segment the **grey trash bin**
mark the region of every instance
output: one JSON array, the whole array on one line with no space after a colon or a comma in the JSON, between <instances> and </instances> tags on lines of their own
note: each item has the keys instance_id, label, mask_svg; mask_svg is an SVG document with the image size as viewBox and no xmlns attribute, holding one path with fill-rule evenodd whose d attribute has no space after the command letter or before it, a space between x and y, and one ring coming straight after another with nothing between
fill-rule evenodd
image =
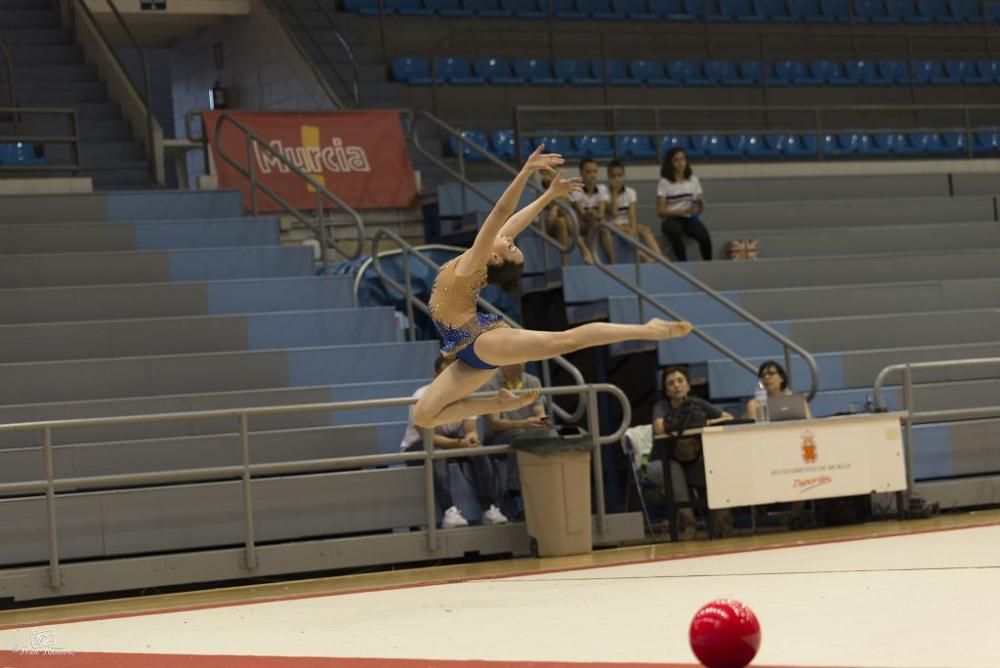
<instances>
[{"instance_id":1,"label":"grey trash bin","mask_svg":"<svg viewBox=\"0 0 1000 668\"><path fill-rule=\"evenodd\" d=\"M525 508L527 531L531 541L531 549L534 556L545 557L590 553L592 548L591 485L591 445L582 434L561 435L553 429L530 430L514 438L511 444L516 451Z\"/></svg>"}]
</instances>

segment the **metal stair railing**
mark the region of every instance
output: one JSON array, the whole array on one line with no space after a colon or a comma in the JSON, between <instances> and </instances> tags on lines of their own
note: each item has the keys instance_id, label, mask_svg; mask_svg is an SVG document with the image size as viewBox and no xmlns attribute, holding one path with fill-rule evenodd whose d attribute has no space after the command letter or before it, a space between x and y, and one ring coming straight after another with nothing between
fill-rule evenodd
<instances>
[{"instance_id":1,"label":"metal stair railing","mask_svg":"<svg viewBox=\"0 0 1000 668\"><path fill-rule=\"evenodd\" d=\"M466 190L471 191L483 199L495 205L497 200L484 191L468 178L465 172L465 160L463 148L469 148L482 156L485 160L513 177L517 175L518 171L483 147L465 138L460 131L427 111L419 111L415 113L401 112L409 129L409 139L415 151L427 160L456 180L462 185L462 207L467 210ZM422 145L419 135L419 126L422 121L429 123L448 137L454 138L458 146L458 169L457 171ZM564 245L547 233L544 228L544 224L534 223L531 229L546 244L565 254L571 252L576 245L580 227L578 217L574 208L566 202L557 201L553 202L569 217L571 228L568 242ZM532 179L526 186L538 194L544 193L544 189ZM543 272L547 271L548 254L542 252Z\"/></svg>"},{"instance_id":2,"label":"metal stair railing","mask_svg":"<svg viewBox=\"0 0 1000 668\"><path fill-rule=\"evenodd\" d=\"M253 500L252 478L262 476L308 474L340 469L390 465L413 461L423 461L428 548L433 551L438 548L432 462L436 460L510 453L514 451L509 445L443 450L434 449L431 430L423 430L425 449L421 452L369 455L251 464L249 417L374 408L382 408L412 405L418 400L414 397L227 409L128 416L70 419L0 425L0 433L40 431L42 436L41 452L44 475L38 480L0 484L0 495L45 495L48 548L48 585L57 590L64 586L59 549L56 493L109 488L118 485L153 485L241 480L242 493L242 519L244 526L244 560L241 570L254 572L259 566ZM115 425L224 419L238 421L241 463L229 466L65 478L57 476L54 462L53 431L72 428L92 428ZM631 422L631 406L623 390L612 384L582 384L540 390L543 396L575 394L585 395L591 446L597 533L607 534L607 523L603 485L603 462L599 452L601 445L618 444ZM614 434L600 437L597 393L611 394L621 404L622 420ZM476 393L472 397L490 397L490 393Z\"/></svg>"},{"instance_id":3,"label":"metal stair railing","mask_svg":"<svg viewBox=\"0 0 1000 668\"><path fill-rule=\"evenodd\" d=\"M288 0L267 0L273 5L280 3L283 9L293 16L299 27L306 35L314 51L318 53L323 65L335 78L341 89L348 92L354 107L360 106L360 82L359 69L352 49L346 39L336 27L332 18L326 6L318 0L312 0L315 7L323 16L330 30L347 56L353 73L353 81L346 81L314 34L311 28L306 25L296 5ZM346 107L341 96L329 91L331 98L340 109ZM289 32L289 36L298 44L298 39L295 35ZM302 53L306 58L310 54L299 46ZM280 12L275 12L280 21ZM322 74L321 68L317 73Z\"/></svg>"},{"instance_id":4,"label":"metal stair railing","mask_svg":"<svg viewBox=\"0 0 1000 668\"><path fill-rule=\"evenodd\" d=\"M4 41L0 39L0 58L2 58L6 75L6 85L8 92L8 97L7 106L14 108L18 106L16 101L14 71L12 59L8 47ZM17 113L12 114L13 133L16 137L19 133L19 117Z\"/></svg>"},{"instance_id":5,"label":"metal stair railing","mask_svg":"<svg viewBox=\"0 0 1000 668\"><path fill-rule=\"evenodd\" d=\"M436 272L441 267L424 253L404 240L401 236L389 230L381 229L375 232L372 241L372 267L383 283L405 296L409 340L416 340L414 307L429 317L432 317L429 307L413 294L409 261L410 255ZM402 284L386 274L381 264L381 258L383 254L378 251L383 239L391 239L401 251L389 251L385 254L403 252L403 261L404 283ZM575 423L580 420L586 407L582 395L575 411L568 412L553 403L552 409L561 419L569 423ZM578 368L563 357L557 356L551 360L571 376L577 385L584 385L586 381ZM522 326L480 296L477 304L484 310L501 316L508 325L517 329ZM543 385L551 387L551 375L547 360L541 360L543 371Z\"/></svg>"},{"instance_id":6,"label":"metal stair railing","mask_svg":"<svg viewBox=\"0 0 1000 668\"><path fill-rule=\"evenodd\" d=\"M327 249L331 248L349 260L357 259L363 251L365 230L363 221L359 213L341 198L289 160L279 151L273 148L265 139L227 112L222 112L216 122L214 144L217 155L249 180L253 215L258 216L258 189L264 193L317 235L322 250L324 274L329 272ZM314 189L317 203L316 218L312 219L288 202L265 183L257 180L254 156L254 145L269 154ZM334 240L328 238L324 213L325 200L329 200L353 219L357 234L356 248L350 254ZM245 136L247 168L243 167L224 151L221 140L223 127L227 122L234 126Z\"/></svg>"},{"instance_id":7,"label":"metal stair railing","mask_svg":"<svg viewBox=\"0 0 1000 668\"><path fill-rule=\"evenodd\" d=\"M731 310L745 321L779 342L783 345L785 365L790 383L792 378L791 352L798 354L809 366L811 382L808 401L815 397L819 386L818 369L814 358L809 352L725 297L705 283L677 267L666 258L644 244L624 233L617 226L607 222L600 222L592 228L588 241L593 249L594 266L636 295L639 309L639 320L644 320L643 304L647 303L676 320L684 319L674 311L642 288L641 255L646 255L720 304ZM599 230L607 230L620 238L633 248L635 259L635 284L630 283L605 265L596 244ZM695 327L692 333L756 377L758 369L746 360L710 335Z\"/></svg>"}]
</instances>

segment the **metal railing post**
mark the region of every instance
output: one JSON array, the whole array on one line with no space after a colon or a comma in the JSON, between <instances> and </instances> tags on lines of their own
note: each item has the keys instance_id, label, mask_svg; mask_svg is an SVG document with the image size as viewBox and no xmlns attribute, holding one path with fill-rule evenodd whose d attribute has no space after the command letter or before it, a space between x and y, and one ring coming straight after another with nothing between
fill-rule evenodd
<instances>
[{"instance_id":1,"label":"metal railing post","mask_svg":"<svg viewBox=\"0 0 1000 668\"><path fill-rule=\"evenodd\" d=\"M51 427L43 427L43 453L46 484L46 510L49 552L49 584L54 590L62 586L59 558L58 538L55 501L54 470L52 444L52 432Z\"/></svg>"},{"instance_id":2,"label":"metal railing post","mask_svg":"<svg viewBox=\"0 0 1000 668\"><path fill-rule=\"evenodd\" d=\"M427 550L432 553L436 552L438 548L437 539L437 515L436 498L434 486L434 463L433 455L434 451L433 434L433 429L420 429L424 447L424 475L425 509L427 525ZM447 459L444 463L447 467Z\"/></svg>"},{"instance_id":3,"label":"metal railing post","mask_svg":"<svg viewBox=\"0 0 1000 668\"><path fill-rule=\"evenodd\" d=\"M252 211L254 216L258 216L258 205L256 179L256 171L254 163L253 148L253 142L247 136L246 145L246 153L248 174L251 190Z\"/></svg>"},{"instance_id":4,"label":"metal railing post","mask_svg":"<svg viewBox=\"0 0 1000 668\"><path fill-rule=\"evenodd\" d=\"M242 479L242 485L244 512L245 548L245 565L247 570L257 570L258 564L255 542L255 526L252 499L252 482L250 470L250 461L248 419L246 412L239 415L239 429L243 470Z\"/></svg>"},{"instance_id":5,"label":"metal railing post","mask_svg":"<svg viewBox=\"0 0 1000 668\"><path fill-rule=\"evenodd\" d=\"M328 249L327 238L327 233L325 215L325 208L321 193L317 190L317 215L320 241L321 251L321 259L324 277L329 275L329 266L327 250Z\"/></svg>"},{"instance_id":6,"label":"metal railing post","mask_svg":"<svg viewBox=\"0 0 1000 668\"><path fill-rule=\"evenodd\" d=\"M909 507L909 499L914 490L913 419L914 406L913 402L912 369L911 364L906 364L904 372L903 398L905 414L904 421L906 457L906 471L907 487L905 495L906 507Z\"/></svg>"},{"instance_id":7,"label":"metal railing post","mask_svg":"<svg viewBox=\"0 0 1000 668\"><path fill-rule=\"evenodd\" d=\"M404 248L402 253L404 277L406 311L408 322L408 341L416 341L415 316L414 317L413 302L414 298L412 290L412 279L409 261L409 250Z\"/></svg>"},{"instance_id":8,"label":"metal railing post","mask_svg":"<svg viewBox=\"0 0 1000 668\"><path fill-rule=\"evenodd\" d=\"M597 393L591 386L587 392L588 431L590 431L592 447L592 464L597 522L597 532L599 536L604 536L607 532L607 523L603 482L603 471L602 450L600 444L600 428L598 416Z\"/></svg>"}]
</instances>

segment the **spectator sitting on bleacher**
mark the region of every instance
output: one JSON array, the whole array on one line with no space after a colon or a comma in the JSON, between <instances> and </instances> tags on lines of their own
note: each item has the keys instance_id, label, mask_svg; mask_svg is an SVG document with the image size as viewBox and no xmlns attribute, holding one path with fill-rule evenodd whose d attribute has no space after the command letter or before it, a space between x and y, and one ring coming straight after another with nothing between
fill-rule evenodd
<instances>
[{"instance_id":1,"label":"spectator sitting on bleacher","mask_svg":"<svg viewBox=\"0 0 1000 668\"><path fill-rule=\"evenodd\" d=\"M788 377L784 367L774 360L768 360L760 365L757 376L769 398L783 395L790 396L794 394L788 386ZM746 402L744 415L745 419L754 419L756 411L756 401L752 398ZM806 401L804 407L807 420L812 418L808 403Z\"/></svg>"},{"instance_id":2,"label":"spectator sitting on bleacher","mask_svg":"<svg viewBox=\"0 0 1000 668\"><path fill-rule=\"evenodd\" d=\"M691 387L687 370L682 367L669 367L663 374L662 392L663 396L653 407L653 435L678 434L684 431L732 420L733 416L699 397L689 397ZM694 485L704 487L706 483L700 441L696 438L677 438L672 449L672 457L659 457L664 463L664 479L666 479L668 465L673 491L673 498L676 503L689 503L688 484L689 477ZM694 538L695 526L693 512L689 509L684 509L678 514L679 534L682 539ZM719 512L717 516L718 530L726 536L732 529L732 520L728 512ZM653 453L659 449L654 445Z\"/></svg>"},{"instance_id":3,"label":"spectator sitting on bleacher","mask_svg":"<svg viewBox=\"0 0 1000 668\"><path fill-rule=\"evenodd\" d=\"M512 411L484 415L487 428L485 439L487 445L510 444L515 437L528 430L548 428L552 426L551 420L546 414L545 403L541 396L531 404ZM542 386L539 378L524 371L524 364L512 364L501 367L490 381L483 387L481 391L498 391L505 389L512 391L538 389ZM521 494L521 489L515 454L509 454L507 458L507 471L506 494L510 499L507 509L513 508L517 512L518 505L516 500Z\"/></svg>"},{"instance_id":4,"label":"spectator sitting on bleacher","mask_svg":"<svg viewBox=\"0 0 1000 668\"><path fill-rule=\"evenodd\" d=\"M702 260L712 260L712 244L709 232L698 216L704 210L704 198L699 179L692 174L691 166L683 149L676 147L667 152L661 167L661 177L657 189L657 214L662 220L661 231L671 245L675 259L679 261L687 261L684 235L690 236L698 242Z\"/></svg>"},{"instance_id":5,"label":"spectator sitting on bleacher","mask_svg":"<svg viewBox=\"0 0 1000 668\"><path fill-rule=\"evenodd\" d=\"M474 490L482 507L489 508L482 514L482 524L486 525L507 523L508 519L499 509L500 496L498 472L489 456L474 456L460 459L438 459L433 462L433 474L435 494L439 507L443 512L441 527L445 529L465 526L469 523L453 501L449 476L449 462L456 462ZM478 434L476 418L440 425L434 429L433 442L435 448L448 449L477 447L481 445ZM402 452L411 452L423 450L423 437L413 422L413 407L411 406L408 426L400 447ZM452 361L440 356L435 361L434 369L436 378ZM414 392L412 397L420 397L430 385L425 385ZM423 462L411 461L407 465L418 466Z\"/></svg>"},{"instance_id":6,"label":"spectator sitting on bleacher","mask_svg":"<svg viewBox=\"0 0 1000 668\"><path fill-rule=\"evenodd\" d=\"M546 207L542 215L546 233L557 240L561 245L565 247L570 237L570 232L572 225L569 217L565 211L557 204L554 202ZM547 190L551 184L551 177L542 177L542 187ZM569 259L569 253L562 253L562 266L567 266ZM583 253L585 246L581 246L581 253Z\"/></svg>"},{"instance_id":7,"label":"spectator sitting on bleacher","mask_svg":"<svg viewBox=\"0 0 1000 668\"><path fill-rule=\"evenodd\" d=\"M608 183L610 199L610 206L607 212L608 218L616 225L631 236L652 249L662 256L662 252L651 230L644 225L638 224L637 215L637 198L636 191L631 187L625 185L625 166L621 161L613 160L607 165ZM613 243L608 261L615 263ZM652 260L646 253L642 253L641 260L646 261Z\"/></svg>"},{"instance_id":8,"label":"spectator sitting on bleacher","mask_svg":"<svg viewBox=\"0 0 1000 668\"><path fill-rule=\"evenodd\" d=\"M581 162L579 168L583 189L571 192L570 197L578 216L581 225L580 236L578 240L583 260L589 264L593 263L592 251L587 244L587 239L594 226L605 218L605 210L611 200L606 186L597 182L598 174L598 162L592 158L584 158ZM601 243L610 258L610 249L611 243L610 234L602 231Z\"/></svg>"}]
</instances>

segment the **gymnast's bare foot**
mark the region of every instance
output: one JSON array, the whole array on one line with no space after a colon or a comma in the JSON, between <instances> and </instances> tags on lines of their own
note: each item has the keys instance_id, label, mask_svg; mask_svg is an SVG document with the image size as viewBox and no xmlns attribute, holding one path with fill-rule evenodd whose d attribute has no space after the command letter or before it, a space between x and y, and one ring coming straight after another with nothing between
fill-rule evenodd
<instances>
[{"instance_id":1,"label":"gymnast's bare foot","mask_svg":"<svg viewBox=\"0 0 1000 668\"><path fill-rule=\"evenodd\" d=\"M508 389L501 389L497 394L496 400L498 412L502 412L511 411L532 404L537 400L539 393L537 389L516 395Z\"/></svg>"},{"instance_id":2,"label":"gymnast's bare foot","mask_svg":"<svg viewBox=\"0 0 1000 668\"><path fill-rule=\"evenodd\" d=\"M686 321L667 321L657 318L652 318L644 325L649 334L646 338L652 340L656 340L678 338L688 335L693 329L693 325Z\"/></svg>"}]
</instances>

